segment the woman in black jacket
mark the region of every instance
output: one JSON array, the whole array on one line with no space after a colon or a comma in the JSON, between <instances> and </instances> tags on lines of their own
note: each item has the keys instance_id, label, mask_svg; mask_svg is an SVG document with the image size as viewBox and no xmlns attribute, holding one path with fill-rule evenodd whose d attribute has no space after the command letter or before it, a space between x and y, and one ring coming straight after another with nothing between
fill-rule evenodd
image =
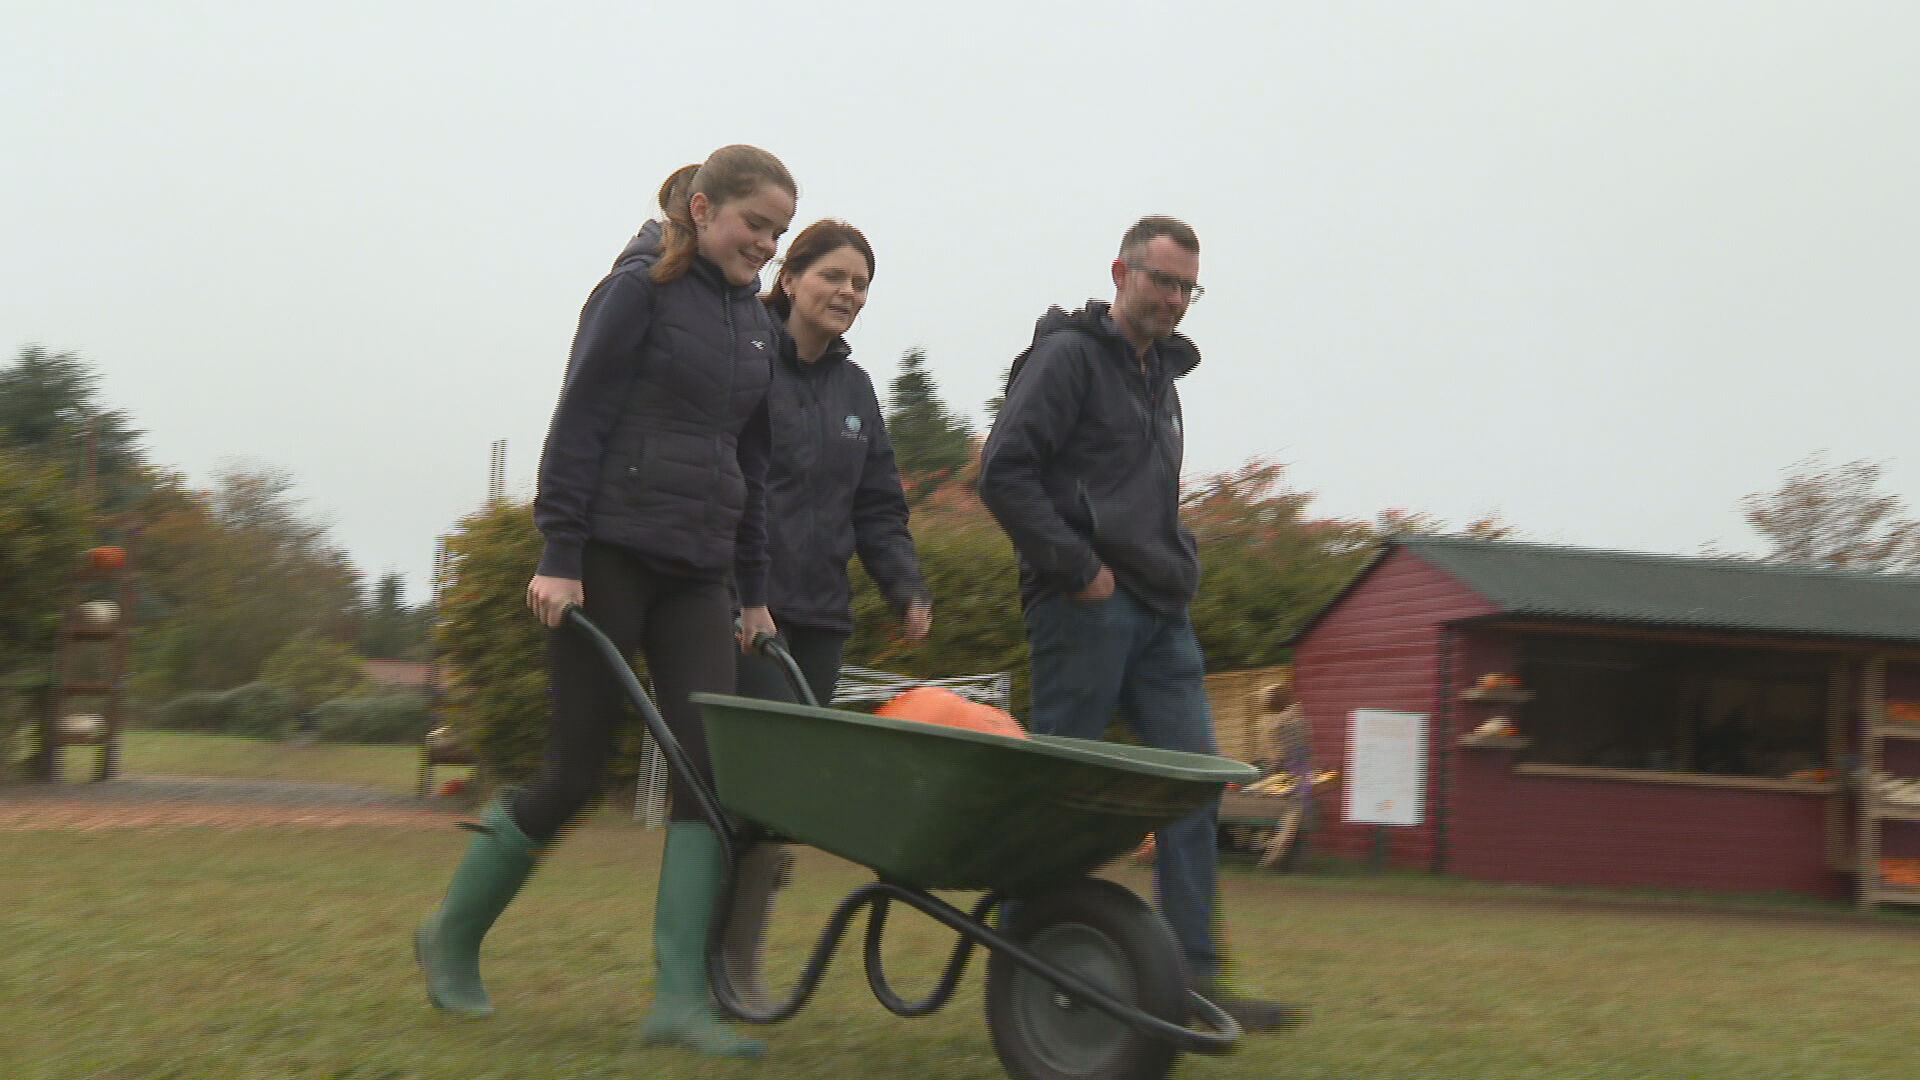
<instances>
[{"instance_id":1,"label":"woman in black jacket","mask_svg":"<svg viewBox=\"0 0 1920 1080\"><path fill-rule=\"evenodd\" d=\"M762 299L787 330L767 398L775 452L767 470L770 567L768 595L771 612L816 698L826 705L837 681L844 646L852 631L848 562L855 553L901 619L906 636L917 641L931 628L931 605L908 527L909 511L878 401L869 376L853 362L844 336L864 306L874 270L873 251L861 231L843 222L825 219L806 228L792 241L772 290ZM740 694L791 701L792 694L780 672L766 659L749 655L738 665Z\"/></svg>"},{"instance_id":2,"label":"woman in black jacket","mask_svg":"<svg viewBox=\"0 0 1920 1080\"><path fill-rule=\"evenodd\" d=\"M644 652L661 712L696 768L708 771L704 728L689 694L734 688L736 651L729 578L739 591L744 635L775 631L766 606L765 478L770 438L764 397L781 334L757 298L758 276L795 211L796 184L777 158L758 148L731 145L669 177L658 194L664 222L647 222L586 302L542 455L534 516L546 544L526 602L549 629L547 654L552 716L545 766L533 785L494 803L442 900L415 933L432 1004L468 1016L492 1012L477 969L480 941L557 837L600 792L627 708L620 686L582 635L560 626L565 607L579 604L627 655ZM709 1003L703 948L722 869L719 842L676 777L655 917L656 990L642 1037L730 1056L751 1056L759 1044L721 1031Z\"/></svg>"},{"instance_id":3,"label":"woman in black jacket","mask_svg":"<svg viewBox=\"0 0 1920 1080\"><path fill-rule=\"evenodd\" d=\"M874 271L874 253L862 232L843 222L823 219L802 231L791 244L765 305L788 330L767 397L775 449L768 476L771 613L817 701L829 704L839 676L843 651L852 629L848 562L855 553L899 616L908 639L919 640L931 627L931 603L908 528L909 512L879 405L869 376L850 360L845 334L863 307ZM762 843L744 855L724 938L724 953L734 986L750 1004L767 1005L758 985L758 952L771 892L789 860L780 846ZM789 702L796 699L782 671L763 656L748 655L738 665L738 694Z\"/></svg>"}]
</instances>

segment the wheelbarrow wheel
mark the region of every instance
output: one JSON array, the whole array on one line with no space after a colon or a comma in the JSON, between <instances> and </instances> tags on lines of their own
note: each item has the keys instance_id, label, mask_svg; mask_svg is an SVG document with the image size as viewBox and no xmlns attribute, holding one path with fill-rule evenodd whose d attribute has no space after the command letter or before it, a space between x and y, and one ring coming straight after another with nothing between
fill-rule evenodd
<instances>
[{"instance_id":1,"label":"wheelbarrow wheel","mask_svg":"<svg viewBox=\"0 0 1920 1080\"><path fill-rule=\"evenodd\" d=\"M1170 928L1140 897L1120 885L1101 879L1086 880L1019 902L1005 932L1050 964L1077 976L1150 1015L1181 1025L1188 1020L1186 972ZM1008 1074L1020 1080L1159 1080L1170 1072L1179 1052L1173 1045L1140 1033L1091 1004L1077 1000L1022 964L998 953L988 955L985 1011L995 1050Z\"/></svg>"}]
</instances>

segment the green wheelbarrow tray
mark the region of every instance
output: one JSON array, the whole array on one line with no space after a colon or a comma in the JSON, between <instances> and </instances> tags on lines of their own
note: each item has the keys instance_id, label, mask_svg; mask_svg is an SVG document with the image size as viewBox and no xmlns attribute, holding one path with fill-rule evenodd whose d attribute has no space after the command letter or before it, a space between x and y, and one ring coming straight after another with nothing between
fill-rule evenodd
<instances>
[{"instance_id":1,"label":"green wheelbarrow tray","mask_svg":"<svg viewBox=\"0 0 1920 1080\"><path fill-rule=\"evenodd\" d=\"M1148 834L1218 799L1224 785L1256 779L1256 768L1227 758L1053 736L1023 738L832 709L698 692L691 697L702 709L719 801L728 811L783 835L868 867L883 879L921 889L988 890L1015 897L1077 878L1138 846Z\"/></svg>"}]
</instances>

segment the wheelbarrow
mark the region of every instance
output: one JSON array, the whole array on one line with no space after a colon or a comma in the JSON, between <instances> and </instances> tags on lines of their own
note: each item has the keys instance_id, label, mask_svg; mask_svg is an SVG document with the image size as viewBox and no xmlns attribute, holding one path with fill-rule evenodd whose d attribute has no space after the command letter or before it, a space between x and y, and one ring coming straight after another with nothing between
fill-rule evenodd
<instances>
[{"instance_id":1,"label":"wheelbarrow","mask_svg":"<svg viewBox=\"0 0 1920 1080\"><path fill-rule=\"evenodd\" d=\"M714 998L724 1013L747 1023L774 1024L794 1016L812 996L854 916L867 910L864 958L868 986L884 1007L905 1018L930 1015L951 1000L975 946L987 950L986 1017L993 1046L1008 1074L1021 1080L1160 1080L1183 1052L1223 1054L1235 1048L1243 1032L1224 1010L1192 990L1176 939L1160 915L1134 892L1090 872L1137 847L1147 835L1218 798L1224 785L1256 777L1250 765L1212 756L1051 736L1020 738L818 707L715 694L693 694L703 714L714 775L712 789L693 769L621 653L577 607L566 618L594 643L617 675L671 767L681 776L721 842L728 870L712 923L706 959ZM733 985L723 954L723 934L741 858L752 845L774 839L805 843L871 869L877 879L850 892L833 911L787 1001L754 1008ZM915 1002L895 992L883 967L882 942L890 905L908 905L957 933L956 942L932 994ZM770 635L754 644L783 667L802 698L812 698L791 657ZM933 895L932 889L983 892L969 911Z\"/></svg>"}]
</instances>

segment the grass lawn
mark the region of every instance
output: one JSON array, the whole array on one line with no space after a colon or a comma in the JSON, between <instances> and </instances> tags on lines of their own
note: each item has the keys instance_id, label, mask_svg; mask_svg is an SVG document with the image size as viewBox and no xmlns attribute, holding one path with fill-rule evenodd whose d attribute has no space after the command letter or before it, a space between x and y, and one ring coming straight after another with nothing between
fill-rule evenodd
<instances>
[{"instance_id":1,"label":"grass lawn","mask_svg":"<svg viewBox=\"0 0 1920 1080\"><path fill-rule=\"evenodd\" d=\"M361 828L0 833L0 1077L27 1078L316 1078L369 1080L632 1076L956 1080L1001 1077L982 1018L978 964L947 1011L919 1021L892 1017L869 997L853 950L843 949L816 1000L792 1022L764 1030L769 1054L760 1064L711 1062L673 1051L627 1052L624 1043L651 983L648 931L660 836L607 812L559 847L491 937L485 963L499 1013L488 1022L452 1022L426 1006L407 940L413 921L436 897L465 842L461 832ZM1185 1057L1177 1076L1241 1080L1548 1077L1717 1079L1910 1078L1920 1057L1912 1023L1920 993L1920 936L1911 920L1828 917L1784 907L1712 915L1677 906L1607 907L1517 891L1421 882L1273 876L1235 866L1225 876L1232 933L1249 988L1313 1001L1317 1019L1297 1034L1253 1038L1232 1058ZM857 868L808 851L772 927L775 978L792 975L831 905L864 876ZM946 934L909 912L888 923L900 983L926 987L945 953ZM1151 888L1143 872L1125 867L1115 875L1139 891ZM387 782L406 784L404 758Z\"/></svg>"},{"instance_id":2,"label":"grass lawn","mask_svg":"<svg viewBox=\"0 0 1920 1080\"><path fill-rule=\"evenodd\" d=\"M308 746L231 736L131 730L123 738L121 764L124 773L246 778L359 784L396 793L412 793L417 779L419 751L415 746L362 745L319 743ZM89 778L94 760L93 748L69 748L64 752L62 776L71 783ZM466 774L466 769L444 768L435 771L438 780Z\"/></svg>"}]
</instances>

